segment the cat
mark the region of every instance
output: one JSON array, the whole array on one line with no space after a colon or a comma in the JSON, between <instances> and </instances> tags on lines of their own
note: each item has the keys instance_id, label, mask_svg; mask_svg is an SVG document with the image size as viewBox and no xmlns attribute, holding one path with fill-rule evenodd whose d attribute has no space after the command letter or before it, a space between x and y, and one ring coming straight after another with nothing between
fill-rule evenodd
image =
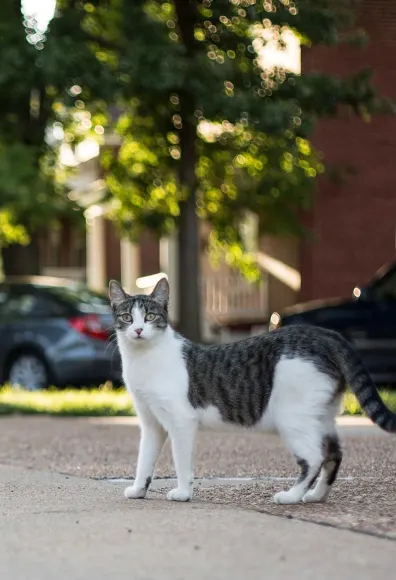
<instances>
[{"instance_id":1,"label":"cat","mask_svg":"<svg viewBox=\"0 0 396 580\"><path fill-rule=\"evenodd\" d=\"M144 498L149 488L157 459L168 435L171 441L178 485L168 493L168 500L187 501L192 498L194 445L198 428L232 424L247 428L276 429L295 458L302 473L290 490L277 492L273 500L278 504L325 501L336 478L342 459L342 452L335 424L343 393L348 382L368 416L385 431L396 433L396 416L383 403L374 384L351 345L337 333L311 326L293 326L281 328L259 336L224 345L203 345L190 342L174 331L168 321L169 286L166 278L161 278L150 295L129 296L115 280L110 282L109 293L126 387L130 393L140 422L141 435L135 482L124 491L127 498Z\"/></svg>"}]
</instances>

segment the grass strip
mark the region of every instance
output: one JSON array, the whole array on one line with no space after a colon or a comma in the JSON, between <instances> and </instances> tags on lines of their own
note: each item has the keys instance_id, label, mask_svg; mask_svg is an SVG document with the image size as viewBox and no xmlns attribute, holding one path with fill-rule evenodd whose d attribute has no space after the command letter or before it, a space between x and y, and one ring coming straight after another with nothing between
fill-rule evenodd
<instances>
[{"instance_id":1,"label":"grass strip","mask_svg":"<svg viewBox=\"0 0 396 580\"><path fill-rule=\"evenodd\" d=\"M102 388L96 389L65 389L59 390L53 389L37 392L32 392L6 387L0 389L0 415L6 415L15 413L22 414L36 414L60 416L131 416L135 415L129 394L123 389ZM352 393L348 392L343 399L343 415L360 415L364 414L356 398ZM389 390L379 390L386 406L396 413L396 390Z\"/></svg>"}]
</instances>

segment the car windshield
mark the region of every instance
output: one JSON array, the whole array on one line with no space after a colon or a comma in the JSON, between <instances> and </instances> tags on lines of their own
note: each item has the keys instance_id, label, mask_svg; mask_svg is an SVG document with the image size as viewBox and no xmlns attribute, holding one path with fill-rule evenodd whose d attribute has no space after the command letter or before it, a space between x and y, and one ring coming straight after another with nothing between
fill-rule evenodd
<instances>
[{"instance_id":1,"label":"car windshield","mask_svg":"<svg viewBox=\"0 0 396 580\"><path fill-rule=\"evenodd\" d=\"M82 312L104 314L110 314L111 310L107 296L93 291L83 286L50 286L42 288L49 294L59 300L75 307L78 311Z\"/></svg>"}]
</instances>

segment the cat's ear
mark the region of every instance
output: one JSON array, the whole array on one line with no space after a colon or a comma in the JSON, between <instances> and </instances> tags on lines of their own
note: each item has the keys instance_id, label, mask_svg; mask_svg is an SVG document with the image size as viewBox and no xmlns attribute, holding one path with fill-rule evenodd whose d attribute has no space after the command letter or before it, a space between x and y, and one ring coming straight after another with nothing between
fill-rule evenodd
<instances>
[{"instance_id":1,"label":"cat's ear","mask_svg":"<svg viewBox=\"0 0 396 580\"><path fill-rule=\"evenodd\" d=\"M150 296L154 300L162 306L166 311L168 307L169 297L169 284L167 279L168 278L164 277L158 281L153 291Z\"/></svg>"},{"instance_id":2,"label":"cat's ear","mask_svg":"<svg viewBox=\"0 0 396 580\"><path fill-rule=\"evenodd\" d=\"M117 281L113 280L111 280L109 284L109 296L110 302L112 306L115 306L121 303L127 299L127 295L124 291L121 286Z\"/></svg>"}]
</instances>

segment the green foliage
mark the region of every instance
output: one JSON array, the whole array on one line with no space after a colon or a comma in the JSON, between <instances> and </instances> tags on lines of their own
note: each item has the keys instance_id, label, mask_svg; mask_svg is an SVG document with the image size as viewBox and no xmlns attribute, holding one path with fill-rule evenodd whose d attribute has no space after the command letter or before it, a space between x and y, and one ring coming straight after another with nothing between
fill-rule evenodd
<instances>
[{"instance_id":1,"label":"green foliage","mask_svg":"<svg viewBox=\"0 0 396 580\"><path fill-rule=\"evenodd\" d=\"M54 118L53 110L54 96L50 83L51 79L42 59L45 37L37 28L34 18L23 20L19 3L14 0L2 0L2 18L0 24L0 105L1 110L0 123L0 206L1 210L0 231L0 246L10 243L27 243L28 239L27 232L56 218L67 213L74 217L76 213L67 199L64 185L59 180L57 153L56 147L49 147L46 142L46 132L49 124Z\"/></svg>"},{"instance_id":2,"label":"green foliage","mask_svg":"<svg viewBox=\"0 0 396 580\"><path fill-rule=\"evenodd\" d=\"M243 250L241 226L247 210L259 214L261 232L291 235L302 233L298 213L310 205L315 177L324 170L320 155L314 151L308 140L317 117L335 115L340 104L347 105L366 118L377 105L377 99L370 84L370 71L362 71L350 78L330 78L323 74L297 75L278 68L264 70L258 53L267 42L267 34L271 30L282 48L284 27L293 30L305 47L339 42L341 28L348 27L350 39L356 36L352 24L352 2L267 0L263 3L246 0L196 0L192 2L149 0L119 1L107 9L112 14L111 25L104 32L103 11L105 2L93 2L81 9L82 29L87 31L86 19L90 24L90 35L96 42L88 44L105 71L116 70L116 82L112 81L117 109L121 114L114 123L109 123L122 137L121 147L104 149L102 159L109 193L119 201L113 215L122 230L136 239L146 226L162 234L169 232L178 222L181 201L193 193L196 197L197 214L211 224L210 247L214 256L226 255L229 263L252 275L253 260ZM186 127L193 127L195 160L187 159L182 135ZM188 188L181 177L182 164L192 164L195 171L195 192ZM96 83L92 86L81 71L78 76L84 91L97 91ZM110 122L114 116L108 108L107 114ZM91 107L89 96L85 106Z\"/></svg>"},{"instance_id":3,"label":"green foliage","mask_svg":"<svg viewBox=\"0 0 396 580\"><path fill-rule=\"evenodd\" d=\"M308 141L317 117L336 115L339 105L347 105L367 120L380 104L371 86L369 71L362 71L349 78L331 78L323 74L294 74L280 68L264 68L259 53L272 37L281 49L285 47L284 31L292 30L305 48L363 38L362 31L354 29L352 9L356 0L109 0L58 0L56 14L45 37L37 31L31 18L23 28L15 0L4 0L2 6L0 88L0 153L0 203L11 209L14 216L29 222L32 215L44 216L65 210L64 178L55 147L49 148L44 139L46 128L56 120L72 147L88 136L94 136L103 146L101 159L109 195L117 201L113 216L120 228L136 239L146 226L161 234L170 232L178 223L182 202L193 195L198 216L208 221L212 228L210 243L213 255L226 255L229 263L252 275L252 258L244 252L241 228L247 211L257 213L262 233L301 234L299 212L309 206L316 176L324 170L321 158ZM105 138L116 132L122 138L120 146L109 146ZM186 174L193 175L193 181L187 182ZM31 211L39 203L40 211Z\"/></svg>"},{"instance_id":4,"label":"green foliage","mask_svg":"<svg viewBox=\"0 0 396 580\"><path fill-rule=\"evenodd\" d=\"M2 209L4 210L0 210L0 247L4 247L10 244L18 244L25 245L29 242L29 238L28 234L26 230L22 225L15 223L15 219L9 210Z\"/></svg>"}]
</instances>

